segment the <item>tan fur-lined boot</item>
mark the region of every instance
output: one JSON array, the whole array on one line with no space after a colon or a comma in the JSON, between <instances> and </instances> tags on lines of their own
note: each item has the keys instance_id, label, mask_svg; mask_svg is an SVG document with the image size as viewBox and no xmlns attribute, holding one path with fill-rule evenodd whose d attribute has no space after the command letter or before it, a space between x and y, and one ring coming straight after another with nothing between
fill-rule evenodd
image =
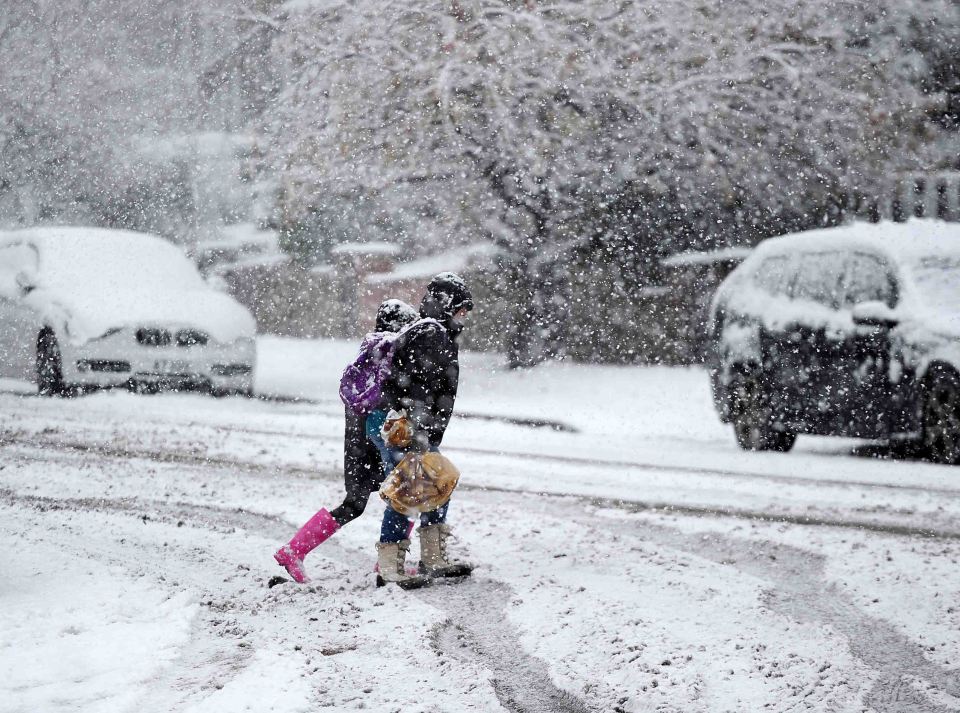
<instances>
[{"instance_id":1,"label":"tan fur-lined boot","mask_svg":"<svg viewBox=\"0 0 960 713\"><path fill-rule=\"evenodd\" d=\"M402 588L407 589L417 588L429 582L429 578L419 575L410 575L406 573L405 568L406 555L410 548L410 540L407 539L394 543L377 542L377 547L379 572L376 581L377 588L389 583L395 583Z\"/></svg>"},{"instance_id":2,"label":"tan fur-lined boot","mask_svg":"<svg viewBox=\"0 0 960 713\"><path fill-rule=\"evenodd\" d=\"M420 527L418 531L421 555L419 569L421 573L431 577L457 577L469 575L474 567L468 563L450 560L447 551L447 543L451 530L450 526L444 523Z\"/></svg>"}]
</instances>

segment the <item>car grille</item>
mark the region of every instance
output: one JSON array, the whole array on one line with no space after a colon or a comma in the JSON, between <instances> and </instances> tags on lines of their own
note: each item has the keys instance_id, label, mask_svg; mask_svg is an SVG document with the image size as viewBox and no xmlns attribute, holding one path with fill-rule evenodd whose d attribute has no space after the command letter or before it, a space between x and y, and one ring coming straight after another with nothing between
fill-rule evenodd
<instances>
[{"instance_id":1,"label":"car grille","mask_svg":"<svg viewBox=\"0 0 960 713\"><path fill-rule=\"evenodd\" d=\"M214 364L211 368L211 372L216 375L225 377L246 375L252 372L252 366L245 364L230 364L226 365L222 364Z\"/></svg>"},{"instance_id":2,"label":"car grille","mask_svg":"<svg viewBox=\"0 0 960 713\"><path fill-rule=\"evenodd\" d=\"M139 328L136 333L136 339L140 345L154 347L166 347L175 342L177 346L182 347L203 346L208 344L209 336L204 332L193 329L181 329L174 335L170 330L159 328Z\"/></svg>"},{"instance_id":3,"label":"car grille","mask_svg":"<svg viewBox=\"0 0 960 713\"><path fill-rule=\"evenodd\" d=\"M130 362L119 360L79 360L77 363L78 370L82 372L91 371L118 373L129 372L131 368Z\"/></svg>"},{"instance_id":4,"label":"car grille","mask_svg":"<svg viewBox=\"0 0 960 713\"><path fill-rule=\"evenodd\" d=\"M149 328L142 328L137 330L136 335L136 339L141 345L148 346L161 347L170 345L172 339L170 331L165 329Z\"/></svg>"}]
</instances>

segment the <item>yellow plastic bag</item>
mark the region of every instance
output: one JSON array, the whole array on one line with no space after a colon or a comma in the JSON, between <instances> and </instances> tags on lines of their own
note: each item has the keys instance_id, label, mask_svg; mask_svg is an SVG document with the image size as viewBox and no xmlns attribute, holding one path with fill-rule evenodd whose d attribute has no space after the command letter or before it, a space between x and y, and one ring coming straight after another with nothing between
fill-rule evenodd
<instances>
[{"instance_id":1,"label":"yellow plastic bag","mask_svg":"<svg viewBox=\"0 0 960 713\"><path fill-rule=\"evenodd\" d=\"M381 435L388 446L397 449L407 448L412 443L413 427L411 422L407 415L405 410L399 412L391 410L386 419L381 431Z\"/></svg>"},{"instance_id":2,"label":"yellow plastic bag","mask_svg":"<svg viewBox=\"0 0 960 713\"><path fill-rule=\"evenodd\" d=\"M438 452L417 453L412 452L405 455L384 482L379 491L381 496L394 510L410 517L437 509L448 501L459 480L460 473L450 460Z\"/></svg>"}]
</instances>

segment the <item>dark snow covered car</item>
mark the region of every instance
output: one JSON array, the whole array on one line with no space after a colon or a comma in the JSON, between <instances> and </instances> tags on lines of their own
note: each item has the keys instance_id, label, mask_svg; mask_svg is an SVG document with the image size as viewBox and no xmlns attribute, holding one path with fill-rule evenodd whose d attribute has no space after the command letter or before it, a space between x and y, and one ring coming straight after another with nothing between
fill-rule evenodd
<instances>
[{"instance_id":1,"label":"dark snow covered car","mask_svg":"<svg viewBox=\"0 0 960 713\"><path fill-rule=\"evenodd\" d=\"M255 360L254 321L249 312L232 298L207 286L195 267L177 247L158 237L126 231L84 228L39 228L0 233L0 378L37 382L40 394L58 394L76 387L129 385L148 389L200 387L223 393L251 393Z\"/></svg>"},{"instance_id":2,"label":"dark snow covered car","mask_svg":"<svg viewBox=\"0 0 960 713\"><path fill-rule=\"evenodd\" d=\"M721 285L712 303L709 327L712 344L710 370L715 404L723 422L732 422L739 445L746 449L787 451L800 433L883 439L898 435L919 436L930 458L947 464L960 462L960 225L918 220L907 223L861 224L813 231L765 240Z\"/></svg>"}]
</instances>

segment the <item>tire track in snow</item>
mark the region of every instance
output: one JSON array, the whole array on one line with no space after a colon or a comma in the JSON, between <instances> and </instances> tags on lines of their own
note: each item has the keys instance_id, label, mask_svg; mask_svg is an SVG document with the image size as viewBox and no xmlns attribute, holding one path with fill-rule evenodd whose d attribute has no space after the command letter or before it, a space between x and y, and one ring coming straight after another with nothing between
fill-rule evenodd
<instances>
[{"instance_id":1,"label":"tire track in snow","mask_svg":"<svg viewBox=\"0 0 960 713\"><path fill-rule=\"evenodd\" d=\"M25 505L41 512L62 510L126 514L141 520L145 523L151 521L223 532L233 532L239 529L254 529L274 539L281 540L289 535L291 525L281 517L258 513L241 508L224 508L186 503L139 499L131 497L121 498L58 498L47 496L21 494L3 487L0 491L0 500L9 505Z\"/></svg>"},{"instance_id":2,"label":"tire track in snow","mask_svg":"<svg viewBox=\"0 0 960 713\"><path fill-rule=\"evenodd\" d=\"M595 459L575 456L503 451L497 450L463 447L447 449L451 452L463 452L496 457L513 458L598 467L668 473L678 475L699 475L756 480L793 485L867 488L881 490L910 491L952 496L960 496L960 488L940 488L866 481L811 478L736 470L665 464L659 464L627 460Z\"/></svg>"},{"instance_id":3,"label":"tire track in snow","mask_svg":"<svg viewBox=\"0 0 960 713\"><path fill-rule=\"evenodd\" d=\"M191 621L188 637L178 648L177 655L149 678L143 680L139 709L175 711L199 703L245 671L255 653L252 644L238 645L253 632L254 623L246 614L258 601L229 583L246 573L219 561L211 562L208 550L167 543L160 549L158 543L143 541L128 532L119 542L102 520L85 526L65 519L64 513L121 515L145 524L156 522L175 527L186 526L222 533L231 532L244 521L242 513L227 511L222 519L189 505L131 499L59 498L17 494L5 489L0 491L0 504L55 518L61 528L67 523L76 537L57 537L58 548L70 550L74 559L92 562L101 570L121 569L133 577L150 577L160 587L172 593L192 589L200 595L201 603ZM104 586L118 586L106 578ZM229 596L222 592L230 588Z\"/></svg>"},{"instance_id":4,"label":"tire track in snow","mask_svg":"<svg viewBox=\"0 0 960 713\"><path fill-rule=\"evenodd\" d=\"M458 486L459 491L533 495L547 498L570 499L597 507L616 509L631 512L656 512L736 518L749 521L778 522L814 527L833 527L873 531L879 533L910 537L916 536L951 540L960 538L960 530L914 526L875 520L868 517L858 518L840 518L776 511L753 510L718 506L677 504L666 501L641 501L549 492L517 488L463 483ZM290 475L339 481L341 476L337 472L281 463L260 463L173 449L149 449L111 445L100 442L88 442L30 436L8 431L0 434L0 448L12 445L47 451L86 454L122 460L137 458L163 463L173 463L203 467L218 467L246 472ZM907 486L890 486L864 483L862 487L911 489L923 493L941 494L938 490ZM805 485L815 485L824 481L804 481ZM943 491L943 494L955 495L955 491Z\"/></svg>"},{"instance_id":5,"label":"tire track in snow","mask_svg":"<svg viewBox=\"0 0 960 713\"><path fill-rule=\"evenodd\" d=\"M638 534L657 543L745 571L776 585L765 593L765 604L772 610L796 621L828 626L848 639L851 652L880 674L863 701L879 713L947 713L958 709L934 703L916 687L916 680L926 681L934 692L954 697L960 707L960 687L954 675L927 661L921 647L897 632L891 625L863 614L843 593L823 580L824 557L803 550L775 543L753 543L715 534L708 538L644 524ZM441 584L415 593L421 600L443 611L447 618L431 632L431 642L438 653L491 671L492 685L502 705L513 713L580 712L588 710L583 702L553 685L543 661L521 653L518 634L506 621L504 611L513 594L507 585L478 578L448 585ZM5 504L27 506L41 511L74 510L123 514L138 519L230 532L238 528L256 531L274 539L285 537L291 527L284 519L247 510L134 499L60 498L18 494L4 488L0 495ZM247 657L211 650L202 637L193 637L171 679L162 681L187 697L222 675L225 667L238 673ZM600 527L603 520L591 519L585 525ZM324 554L334 554L329 542ZM341 552L338 558L349 559L349 555Z\"/></svg>"},{"instance_id":6,"label":"tire track in snow","mask_svg":"<svg viewBox=\"0 0 960 713\"><path fill-rule=\"evenodd\" d=\"M341 418L343 413L343 403L338 399L324 399L290 396L267 393L260 393L248 400L254 402L261 402L265 404L277 404L293 406L309 406L309 409L300 409L300 413L306 413ZM469 420L496 422L522 427L538 429L547 429L559 432L572 433L579 433L580 429L570 424L561 421L550 419L482 413L469 411L458 411L458 417ZM35 393L23 393L0 389L0 397L13 397L19 400L30 399L37 415L49 401ZM90 393L99 393L96 390ZM235 397L245 399L248 397Z\"/></svg>"},{"instance_id":7,"label":"tire track in snow","mask_svg":"<svg viewBox=\"0 0 960 713\"><path fill-rule=\"evenodd\" d=\"M422 601L445 612L447 618L430 633L430 641L437 653L488 669L493 673L491 684L502 705L512 713L588 713L589 709L582 701L552 684L544 661L523 652L516 629L506 622L505 607L513 595L507 584L487 579L469 579L459 583L441 583L415 593ZM288 536L292 526L282 518L239 508L226 508L132 498L65 498L20 494L8 489L0 489L0 502L10 506L25 506L41 512L74 511L121 514L143 521L229 532L239 529L253 531L279 541ZM246 664L250 653L230 653L212 649L196 628L179 659L179 666L157 677L153 683L174 697L186 698L192 692L214 689L223 684L212 684L226 668L238 674ZM331 542L324 545L325 556L351 565L356 557ZM211 614L207 612L202 629L210 630ZM197 576L195 585L202 588L203 580ZM241 611L243 603L229 608Z\"/></svg>"},{"instance_id":8,"label":"tire track in snow","mask_svg":"<svg viewBox=\"0 0 960 713\"><path fill-rule=\"evenodd\" d=\"M637 525L641 537L745 571L775 584L764 599L769 608L793 620L829 626L849 640L852 653L880 674L864 701L881 713L942 713L957 709L933 702L917 688L917 681L925 681L933 694L960 700L960 689L954 676L926 660L922 649L884 622L869 617L823 579L824 557L796 548L770 543L753 543L733 537L717 535L707 538L649 525ZM529 656L518 658L519 644L515 631L502 635L485 630L484 623L505 621L504 609L511 596L507 586L479 579L452 586L436 586L417 595L446 613L448 624L435 629L432 640L440 653L489 668L500 702L511 711L584 711L583 703L556 688L549 680L544 662ZM266 533L274 540L289 535L290 524L281 518L243 509L135 499L57 498L18 494L7 489L0 491L0 500L38 508L113 512L177 525L181 523L227 532L240 528ZM582 517L584 501L609 507L611 503L572 496L550 497L553 506L593 527L599 527L603 519ZM196 465L209 467L209 460L193 456ZM333 555L334 543L327 543L325 555ZM122 452L110 455L117 458L133 457ZM50 454L57 449L39 445ZM534 493L525 493L530 497L545 497ZM68 449L71 458L77 451Z\"/></svg>"},{"instance_id":9,"label":"tire track in snow","mask_svg":"<svg viewBox=\"0 0 960 713\"><path fill-rule=\"evenodd\" d=\"M960 531L903 525L879 522L866 519L846 519L732 508L673 504L666 502L644 502L616 499L589 497L581 497L595 507L615 509L636 513L647 512L701 516L723 517L768 523L783 523L814 527L831 527L847 529L864 530L885 534L909 537L919 537L950 540L960 539ZM563 497L576 498L581 496L556 496Z\"/></svg>"},{"instance_id":10,"label":"tire track in snow","mask_svg":"<svg viewBox=\"0 0 960 713\"><path fill-rule=\"evenodd\" d=\"M161 463L230 469L247 472L281 472L286 475L317 476L325 472L317 469L294 465L275 463L261 463L219 456L211 456L198 452L173 449L155 449L109 444L98 441L89 442L48 437L39 438L7 432L0 434L0 448L13 445L31 448L41 451L56 451L73 454L89 455L120 460L141 459Z\"/></svg>"},{"instance_id":11,"label":"tire track in snow","mask_svg":"<svg viewBox=\"0 0 960 713\"><path fill-rule=\"evenodd\" d=\"M258 612L270 602L294 600L309 612L322 588L312 584L283 591L266 589L267 574L255 575L252 587L250 569L227 556L217 556L217 549L225 549L215 541L204 546L187 546L164 542L162 549L156 542L126 535L119 546L112 538L98 545L99 531L82 536L57 540L61 547L70 547L77 559L89 560L103 567L117 567L135 576L150 576L160 586L176 593L190 588L197 593L200 605L187 639L176 658L144 684L150 688L141 695L147 710L179 710L189 707L203 708L203 700L244 673L258 649L300 645L301 622L280 623L279 630L265 635ZM0 488L0 504L53 516L63 525L63 513L90 513L123 516L132 522L157 523L174 528L189 528L226 535L241 531L260 535L278 542L288 538L293 527L283 518L244 509L140 498L54 497L17 493L7 488ZM336 542L325 543L323 558L348 565L354 564L355 556ZM339 580L349 583L350 575Z\"/></svg>"},{"instance_id":12,"label":"tire track in snow","mask_svg":"<svg viewBox=\"0 0 960 713\"><path fill-rule=\"evenodd\" d=\"M519 634L507 619L505 608L514 595L506 584L487 579L468 579L458 583L438 584L416 592L420 599L446 613L447 618L432 629L431 636L432 646L438 654L488 669L492 675L492 685L502 706L512 713L586 713L590 710L582 700L556 686L550 678L546 663L534 656L522 654L519 648Z\"/></svg>"},{"instance_id":13,"label":"tire track in snow","mask_svg":"<svg viewBox=\"0 0 960 713\"><path fill-rule=\"evenodd\" d=\"M764 602L771 610L797 622L827 626L840 634L847 640L852 654L878 673L878 678L863 700L877 713L956 713L960 708L960 675L946 670L925 658L923 647L911 641L888 622L870 616L859 609L848 596L825 578L825 557L799 548L768 541L756 543L716 533L691 535L665 527L645 523L632 526L635 535L658 544L737 569L775 585L764 593ZM934 696L951 700L951 706L940 705L916 688L924 683ZM583 520L585 526L600 527L601 519L587 520L571 509L570 517ZM618 521L608 526L622 532L625 523Z\"/></svg>"},{"instance_id":14,"label":"tire track in snow","mask_svg":"<svg viewBox=\"0 0 960 713\"><path fill-rule=\"evenodd\" d=\"M870 481L815 478L750 471L669 464L661 464L625 459L609 459L601 458L466 447L449 447L446 452L473 454L496 458L513 459L586 466L595 468L630 469L639 471L691 476L711 476L813 487L826 486L845 488L861 488L941 495L953 497L960 496L960 488L929 487L898 483L881 483ZM170 418L153 418L142 422L171 427L189 425L192 430L209 430L221 436L225 434L244 434L304 440L314 443L326 441L339 443L342 434L331 434L263 428L252 428L233 422L222 425L203 422L182 423ZM45 418L44 423L48 423L51 418L62 423L84 425L86 421L61 414L53 414ZM332 413L323 415L339 416L339 412ZM122 421L117 425L127 425Z\"/></svg>"}]
</instances>

